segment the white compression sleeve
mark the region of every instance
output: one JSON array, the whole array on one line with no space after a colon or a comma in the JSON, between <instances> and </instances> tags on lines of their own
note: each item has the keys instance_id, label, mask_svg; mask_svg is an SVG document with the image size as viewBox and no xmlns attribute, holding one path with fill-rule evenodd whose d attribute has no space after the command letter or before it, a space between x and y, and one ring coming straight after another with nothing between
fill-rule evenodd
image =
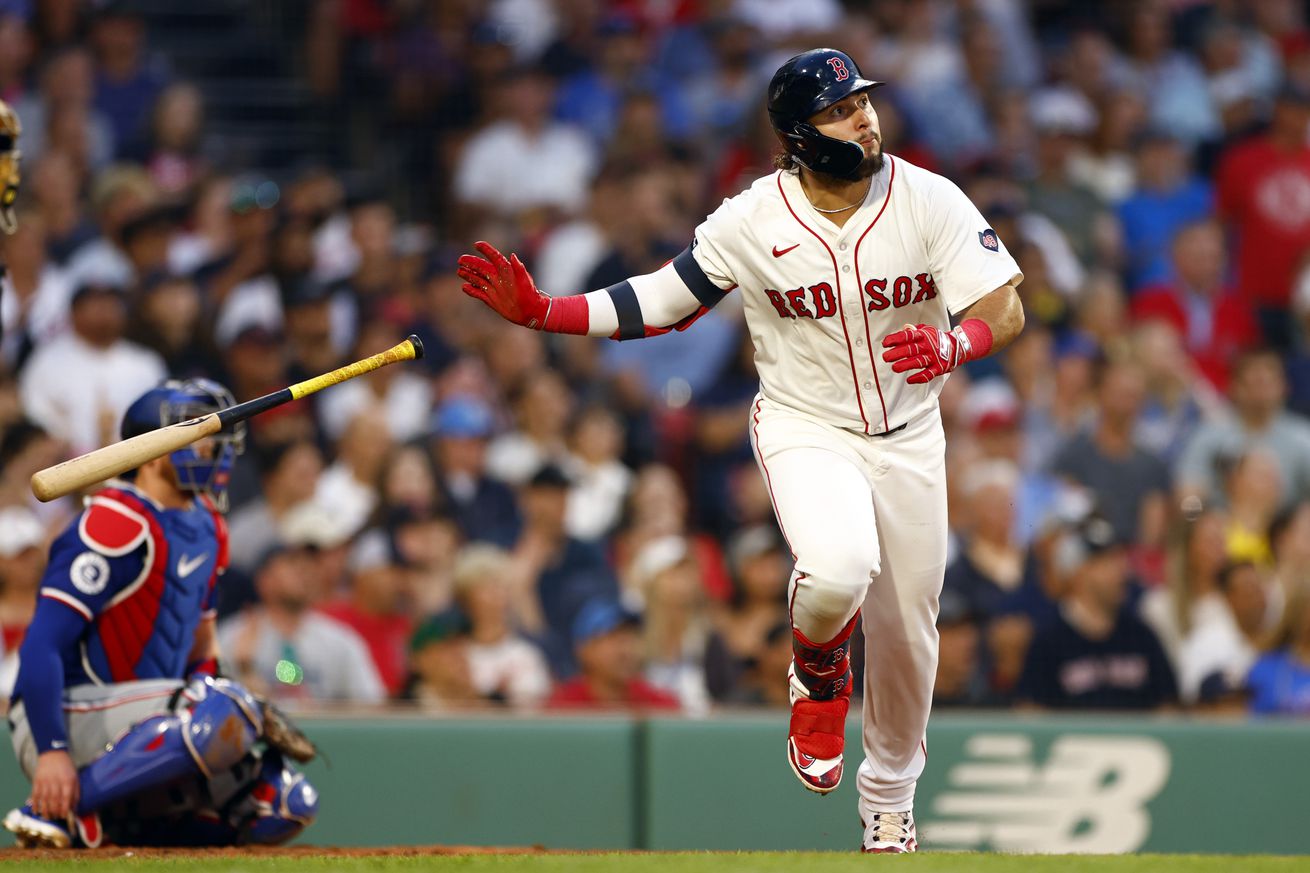
<instances>
[{"instance_id":1,"label":"white compression sleeve","mask_svg":"<svg viewBox=\"0 0 1310 873\"><path fill-rule=\"evenodd\" d=\"M672 326L698 311L702 306L711 307L726 293L711 284L694 262L689 249L654 273L637 276L609 288L586 294L589 316L588 336L613 336L617 331L624 340L643 336L644 326L663 328ZM699 295L693 291L693 284L700 289Z\"/></svg>"}]
</instances>

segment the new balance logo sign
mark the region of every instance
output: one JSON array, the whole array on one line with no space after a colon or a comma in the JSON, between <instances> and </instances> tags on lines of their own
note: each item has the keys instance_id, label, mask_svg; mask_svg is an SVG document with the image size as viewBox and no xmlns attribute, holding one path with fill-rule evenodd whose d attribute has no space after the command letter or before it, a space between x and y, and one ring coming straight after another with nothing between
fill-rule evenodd
<instances>
[{"instance_id":1,"label":"new balance logo sign","mask_svg":"<svg viewBox=\"0 0 1310 873\"><path fill-rule=\"evenodd\" d=\"M946 788L930 803L933 819L921 821L921 831L940 849L988 849L1010 852L1068 853L1120 853L1140 850L1151 834L1151 819L1147 806L1167 784L1171 763L1169 749L1152 737L1066 735L1052 742L1044 764L1037 762L1030 737L1020 734L981 734L971 737L964 747L967 760L949 769Z\"/></svg>"}]
</instances>

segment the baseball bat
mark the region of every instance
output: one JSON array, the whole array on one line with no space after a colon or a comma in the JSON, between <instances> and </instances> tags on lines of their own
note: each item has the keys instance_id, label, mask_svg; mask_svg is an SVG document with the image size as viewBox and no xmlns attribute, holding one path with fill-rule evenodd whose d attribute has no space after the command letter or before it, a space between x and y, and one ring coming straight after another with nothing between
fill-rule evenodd
<instances>
[{"instance_id":1,"label":"baseball bat","mask_svg":"<svg viewBox=\"0 0 1310 873\"><path fill-rule=\"evenodd\" d=\"M215 433L228 426L292 401L396 362L418 359L423 356L423 347L418 337L412 335L404 341L385 351L291 386L201 417L165 426L98 449L37 472L31 478L32 491L41 502L49 501L118 475Z\"/></svg>"}]
</instances>

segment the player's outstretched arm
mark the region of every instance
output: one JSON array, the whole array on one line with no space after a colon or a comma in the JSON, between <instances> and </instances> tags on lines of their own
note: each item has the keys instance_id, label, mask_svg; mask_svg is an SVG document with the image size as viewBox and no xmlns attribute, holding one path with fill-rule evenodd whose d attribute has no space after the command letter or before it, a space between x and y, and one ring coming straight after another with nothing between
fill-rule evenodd
<instances>
[{"instance_id":1,"label":"player's outstretched arm","mask_svg":"<svg viewBox=\"0 0 1310 873\"><path fill-rule=\"evenodd\" d=\"M1020 333L1024 325L1023 309L1014 285L1007 283L984 296L962 313L960 323L949 332L930 325L908 325L883 339L884 360L892 364L893 372L908 373L907 382L919 385L952 371L968 361L985 357L1008 346Z\"/></svg>"},{"instance_id":2,"label":"player's outstretched arm","mask_svg":"<svg viewBox=\"0 0 1310 873\"><path fill-rule=\"evenodd\" d=\"M480 300L512 323L547 332L635 339L684 328L727 295L706 277L688 249L655 273L634 277L605 289L578 295L551 297L537 289L528 271L515 255L505 256L487 242L479 241L475 247L481 255L461 255L457 271L466 294Z\"/></svg>"}]
</instances>

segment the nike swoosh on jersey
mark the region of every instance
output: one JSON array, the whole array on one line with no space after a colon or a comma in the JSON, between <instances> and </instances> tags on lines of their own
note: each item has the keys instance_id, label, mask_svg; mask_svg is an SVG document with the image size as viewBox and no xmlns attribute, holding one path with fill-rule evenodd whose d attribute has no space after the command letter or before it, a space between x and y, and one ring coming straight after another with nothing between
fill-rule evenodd
<instances>
[{"instance_id":1,"label":"nike swoosh on jersey","mask_svg":"<svg viewBox=\"0 0 1310 873\"><path fill-rule=\"evenodd\" d=\"M781 250L775 245L772 250L773 257L777 258L782 256L799 246L799 244L794 244L791 246Z\"/></svg>"},{"instance_id":2,"label":"nike swoosh on jersey","mask_svg":"<svg viewBox=\"0 0 1310 873\"><path fill-rule=\"evenodd\" d=\"M183 578L189 575L196 569L204 563L208 557L208 553L204 553L193 558L185 556L179 559L177 567L178 577Z\"/></svg>"}]
</instances>

